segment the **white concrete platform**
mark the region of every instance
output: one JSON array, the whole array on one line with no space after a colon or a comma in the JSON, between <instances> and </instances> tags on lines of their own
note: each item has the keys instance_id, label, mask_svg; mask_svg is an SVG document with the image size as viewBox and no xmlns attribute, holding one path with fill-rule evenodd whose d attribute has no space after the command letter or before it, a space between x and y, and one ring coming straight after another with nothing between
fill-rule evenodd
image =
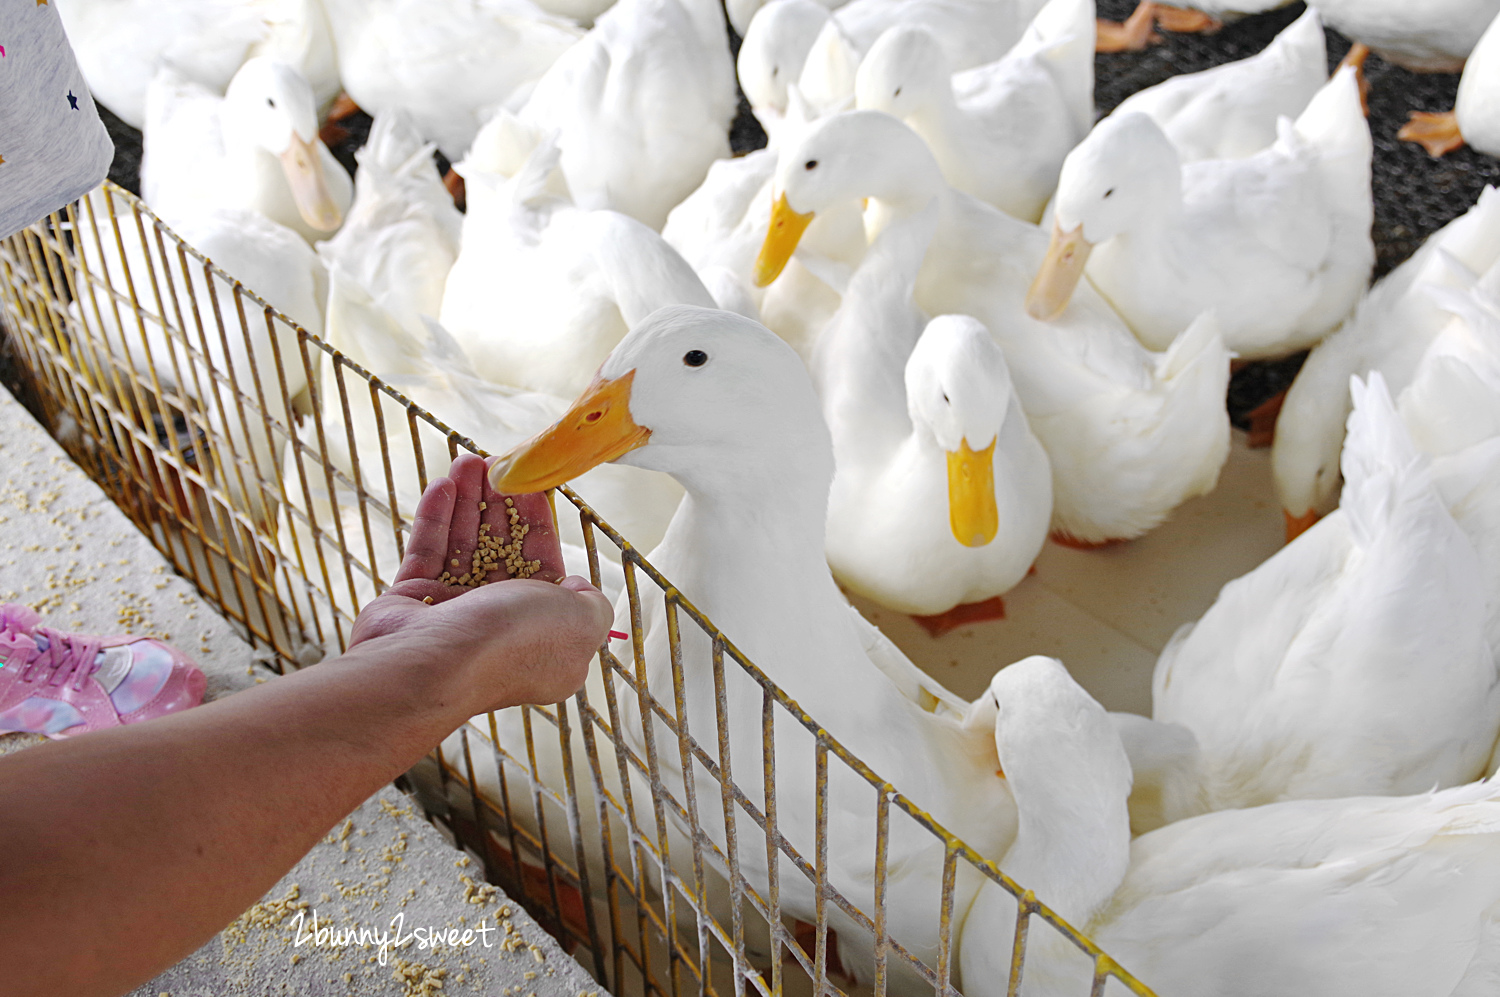
<instances>
[{"instance_id":1,"label":"white concrete platform","mask_svg":"<svg viewBox=\"0 0 1500 997\"><path fill-rule=\"evenodd\" d=\"M491 997L596 997L602 992L580 965L500 890L485 883L476 862L451 847L424 818L412 799L387 786L342 822L258 903L191 957L133 993L131 997L227 997L231 995L400 995L404 997L481 994Z\"/></svg>"},{"instance_id":2,"label":"white concrete platform","mask_svg":"<svg viewBox=\"0 0 1500 997\"><path fill-rule=\"evenodd\" d=\"M483 883L482 874L399 791L387 786L348 817L251 910L185 961L134 992L134 997L225 997L230 994L385 995L482 994L494 997L583 997L600 993L590 976L502 892ZM168 562L10 394L0 391L0 600L30 604L59 629L160 636L194 657L209 677L208 698L226 696L276 676L257 661L258 655ZM0 754L44 743L37 735L0 735ZM357 935L354 944L335 944L350 929ZM453 943L420 947L436 934ZM404 942L393 944L397 928Z\"/></svg>"}]
</instances>

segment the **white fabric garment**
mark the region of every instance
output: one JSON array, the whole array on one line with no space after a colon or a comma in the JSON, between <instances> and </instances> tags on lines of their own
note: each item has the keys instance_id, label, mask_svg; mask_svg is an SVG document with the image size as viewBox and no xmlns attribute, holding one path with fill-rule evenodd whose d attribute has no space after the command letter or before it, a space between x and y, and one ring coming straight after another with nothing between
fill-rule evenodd
<instances>
[{"instance_id":1,"label":"white fabric garment","mask_svg":"<svg viewBox=\"0 0 1500 997\"><path fill-rule=\"evenodd\" d=\"M0 239L15 232L87 193L104 180L113 156L113 146L76 63L57 12L49 0L0 0Z\"/></svg>"}]
</instances>

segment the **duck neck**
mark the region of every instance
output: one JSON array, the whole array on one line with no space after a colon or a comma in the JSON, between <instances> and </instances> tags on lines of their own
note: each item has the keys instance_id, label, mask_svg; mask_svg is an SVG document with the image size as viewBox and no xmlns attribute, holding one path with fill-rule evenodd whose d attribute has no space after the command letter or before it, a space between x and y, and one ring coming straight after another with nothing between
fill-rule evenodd
<instances>
[{"instance_id":1,"label":"duck neck","mask_svg":"<svg viewBox=\"0 0 1500 997\"><path fill-rule=\"evenodd\" d=\"M277 157L247 138L248 129L239 126L232 102L226 102L221 111L226 177L223 189L234 192L235 207L273 217L280 201L291 201L283 165Z\"/></svg>"},{"instance_id":2,"label":"duck neck","mask_svg":"<svg viewBox=\"0 0 1500 997\"><path fill-rule=\"evenodd\" d=\"M888 225L899 219L920 213L936 199L941 200L948 192L940 166L921 137L908 126L888 116L871 112L855 112L867 128L860 134L862 157L844 192L844 196L867 199L864 217L867 241L873 244Z\"/></svg>"},{"instance_id":3,"label":"duck neck","mask_svg":"<svg viewBox=\"0 0 1500 997\"><path fill-rule=\"evenodd\" d=\"M940 163L952 161L956 156L956 147L963 124L951 87L951 82L944 80L944 85L933 88L932 92L903 119L910 127L920 135Z\"/></svg>"},{"instance_id":4,"label":"duck neck","mask_svg":"<svg viewBox=\"0 0 1500 997\"><path fill-rule=\"evenodd\" d=\"M735 461L695 461L692 470L673 473L687 493L659 548L665 556L659 567L674 577L682 573L685 593L728 629L730 616L749 611L759 616L769 605L799 615L834 589L824 555L827 506L834 465L829 433L820 418L807 432L768 440L762 452L737 456ZM749 629L737 628L728 632L758 633L765 618ZM689 565L702 566L697 578L687 581ZM749 603L733 593L751 593Z\"/></svg>"},{"instance_id":5,"label":"duck neck","mask_svg":"<svg viewBox=\"0 0 1500 997\"><path fill-rule=\"evenodd\" d=\"M934 197L925 209L902 213L899 205L885 208L891 214L848 285L840 310L818 342L815 365L826 418L833 433L835 450L841 459L862 456L861 450L889 451L912 433L904 381L905 366L925 324L925 317L913 300L916 280L936 227L939 205ZM886 203L872 200L872 208Z\"/></svg>"},{"instance_id":6,"label":"duck neck","mask_svg":"<svg viewBox=\"0 0 1500 997\"><path fill-rule=\"evenodd\" d=\"M1051 771L1036 771L1035 760L1001 757L1019 814L1016 838L1001 864L1007 873L1075 927L1082 931L1115 894L1129 865L1130 841L1128 806L1129 780L1127 764L1124 778L1110 775L1115 769L1104 759L1074 759L1072 764L1047 766ZM1063 738L1068 732L1052 731L1050 737Z\"/></svg>"}]
</instances>

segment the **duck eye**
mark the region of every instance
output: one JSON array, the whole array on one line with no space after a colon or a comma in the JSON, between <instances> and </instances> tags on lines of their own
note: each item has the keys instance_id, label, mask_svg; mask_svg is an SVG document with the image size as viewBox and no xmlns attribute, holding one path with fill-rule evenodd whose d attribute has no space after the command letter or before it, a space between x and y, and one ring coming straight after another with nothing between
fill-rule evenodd
<instances>
[{"instance_id":1,"label":"duck eye","mask_svg":"<svg viewBox=\"0 0 1500 997\"><path fill-rule=\"evenodd\" d=\"M902 87L897 87L894 92L893 96L899 97L902 92Z\"/></svg>"},{"instance_id":2,"label":"duck eye","mask_svg":"<svg viewBox=\"0 0 1500 997\"><path fill-rule=\"evenodd\" d=\"M268 97L266 101L269 106L275 109L276 105L273 99Z\"/></svg>"},{"instance_id":3,"label":"duck eye","mask_svg":"<svg viewBox=\"0 0 1500 997\"><path fill-rule=\"evenodd\" d=\"M693 367L699 367L705 364L708 360L708 356L704 351L698 350L689 350L683 357L683 363L688 366Z\"/></svg>"},{"instance_id":4,"label":"duck eye","mask_svg":"<svg viewBox=\"0 0 1500 997\"><path fill-rule=\"evenodd\" d=\"M1115 191L1115 188L1108 188L1104 193L1102 197L1106 199L1112 196Z\"/></svg>"},{"instance_id":5,"label":"duck eye","mask_svg":"<svg viewBox=\"0 0 1500 997\"><path fill-rule=\"evenodd\" d=\"M946 403L950 403L949 397L945 391L942 395L943 401Z\"/></svg>"},{"instance_id":6,"label":"duck eye","mask_svg":"<svg viewBox=\"0 0 1500 997\"><path fill-rule=\"evenodd\" d=\"M815 169L818 165L818 160L815 159L809 160L804 164L804 168L809 171Z\"/></svg>"}]
</instances>

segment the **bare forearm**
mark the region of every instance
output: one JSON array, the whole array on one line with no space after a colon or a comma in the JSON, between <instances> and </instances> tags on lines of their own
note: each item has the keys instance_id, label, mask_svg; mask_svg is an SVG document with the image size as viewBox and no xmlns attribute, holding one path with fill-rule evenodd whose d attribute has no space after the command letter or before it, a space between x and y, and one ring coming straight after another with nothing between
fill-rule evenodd
<instances>
[{"instance_id":1,"label":"bare forearm","mask_svg":"<svg viewBox=\"0 0 1500 997\"><path fill-rule=\"evenodd\" d=\"M8 967L4 987L17 993L119 994L190 953L257 899L349 811L416 760L467 717L449 675L412 668L397 645L374 640L342 658L216 702L135 727L118 728L0 758L0 947L0 963Z\"/></svg>"}]
</instances>

